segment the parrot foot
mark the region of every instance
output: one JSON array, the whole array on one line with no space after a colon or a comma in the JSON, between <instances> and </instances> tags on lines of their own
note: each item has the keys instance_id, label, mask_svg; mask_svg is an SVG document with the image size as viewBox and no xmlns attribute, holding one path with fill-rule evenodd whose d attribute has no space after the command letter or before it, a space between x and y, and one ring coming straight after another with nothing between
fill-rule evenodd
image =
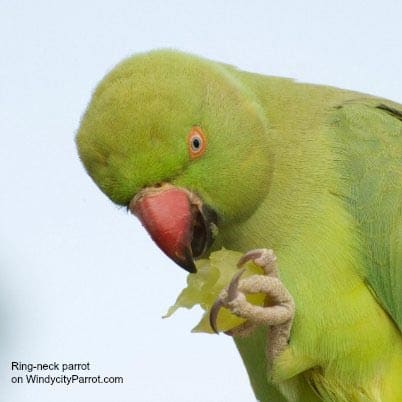
<instances>
[{"instance_id":1,"label":"parrot foot","mask_svg":"<svg viewBox=\"0 0 402 402\"><path fill-rule=\"evenodd\" d=\"M279 278L276 258L272 250L264 249L257 249L247 252L238 262L239 269L247 262L251 260L257 265L263 268L265 275L254 275L244 279L240 279L245 269L241 269L232 279L227 289L223 290L211 309L210 316L210 324L213 330L217 333L216 321L220 308L224 307L234 314L247 320L244 324L225 333L232 336L246 336L253 332L258 326L263 325L269 326L268 337L268 347L267 354L271 361L287 347L295 311L295 305L292 297ZM254 305L248 302L245 296L250 293L266 293L267 299L263 307Z\"/></svg>"}]
</instances>

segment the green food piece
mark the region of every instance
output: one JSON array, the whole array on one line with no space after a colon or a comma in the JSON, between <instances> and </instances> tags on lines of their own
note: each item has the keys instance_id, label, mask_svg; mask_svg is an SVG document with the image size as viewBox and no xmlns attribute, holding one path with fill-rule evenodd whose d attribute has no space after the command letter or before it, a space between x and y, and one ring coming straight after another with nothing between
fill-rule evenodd
<instances>
[{"instance_id":1,"label":"green food piece","mask_svg":"<svg viewBox=\"0 0 402 402\"><path fill-rule=\"evenodd\" d=\"M173 306L170 307L164 318L170 317L180 308L186 308L190 309L198 304L205 312L200 321L193 329L192 332L197 332L214 333L209 323L209 313L212 306L222 290L229 285L230 281L238 269L236 265L242 254L238 252L222 249L219 251L213 252L208 259L202 259L196 262L197 269L197 273L187 275L187 287L182 290ZM217 326L220 331L227 331L242 324L245 320L234 315L224 308L220 310L217 322ZM255 274L262 274L261 268L250 262L245 265L246 270L242 277L246 277ZM264 301L264 295L260 294L247 295L247 299L253 304L262 305Z\"/></svg>"}]
</instances>

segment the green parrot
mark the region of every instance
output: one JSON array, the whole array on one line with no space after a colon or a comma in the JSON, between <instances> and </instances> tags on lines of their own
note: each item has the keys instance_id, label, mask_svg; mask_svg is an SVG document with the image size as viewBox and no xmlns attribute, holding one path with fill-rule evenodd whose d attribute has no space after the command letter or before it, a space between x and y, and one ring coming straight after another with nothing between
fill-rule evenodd
<instances>
[{"instance_id":1,"label":"green parrot","mask_svg":"<svg viewBox=\"0 0 402 402\"><path fill-rule=\"evenodd\" d=\"M212 327L221 306L248 320L243 327L231 333L244 362L257 399L264 402L365 401L402 402L402 106L384 99L326 86L303 84L292 80L241 71L232 66L171 50L157 50L132 56L118 64L99 84L83 117L76 138L80 158L89 174L102 191L115 203L126 207L138 217L160 249L180 266L191 272L196 271L195 260L223 247L245 254L239 264L251 259L265 270L263 274L241 279L241 270L221 294L211 313ZM245 293L265 292L265 306L253 306L245 300Z\"/></svg>"}]
</instances>

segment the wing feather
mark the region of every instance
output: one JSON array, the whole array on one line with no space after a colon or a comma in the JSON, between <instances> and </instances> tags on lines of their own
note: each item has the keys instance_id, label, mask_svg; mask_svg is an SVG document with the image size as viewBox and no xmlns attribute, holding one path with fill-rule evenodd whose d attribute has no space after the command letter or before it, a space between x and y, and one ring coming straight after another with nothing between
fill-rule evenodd
<instances>
[{"instance_id":1,"label":"wing feather","mask_svg":"<svg viewBox=\"0 0 402 402\"><path fill-rule=\"evenodd\" d=\"M335 130L336 138L340 147L338 151L342 156L342 174L344 181L348 208L356 220L363 244L364 272L368 282L380 302L402 332L402 106L394 103L369 98L364 100L349 102L338 108L331 126Z\"/></svg>"}]
</instances>

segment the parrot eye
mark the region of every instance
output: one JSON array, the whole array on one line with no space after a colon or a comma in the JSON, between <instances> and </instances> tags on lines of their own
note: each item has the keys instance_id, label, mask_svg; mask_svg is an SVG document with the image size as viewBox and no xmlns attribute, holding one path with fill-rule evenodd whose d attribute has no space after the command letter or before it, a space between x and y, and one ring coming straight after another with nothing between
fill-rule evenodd
<instances>
[{"instance_id":1,"label":"parrot eye","mask_svg":"<svg viewBox=\"0 0 402 402\"><path fill-rule=\"evenodd\" d=\"M205 136L200 127L193 127L190 132L188 136L188 148L190 156L191 159L195 159L199 157L205 152L206 144L206 140Z\"/></svg>"}]
</instances>

